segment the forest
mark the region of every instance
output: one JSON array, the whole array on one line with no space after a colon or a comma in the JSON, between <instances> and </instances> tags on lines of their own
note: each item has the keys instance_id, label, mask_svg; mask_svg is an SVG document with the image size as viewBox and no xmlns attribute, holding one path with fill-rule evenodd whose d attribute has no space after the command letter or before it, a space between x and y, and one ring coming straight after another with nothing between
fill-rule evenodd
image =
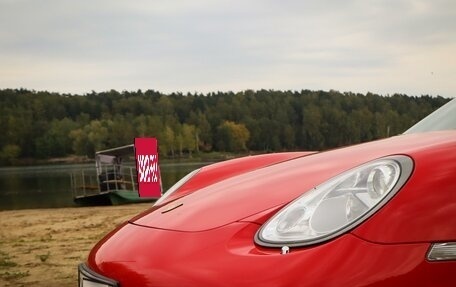
<instances>
[{"instance_id":1,"label":"forest","mask_svg":"<svg viewBox=\"0 0 456 287\"><path fill-rule=\"evenodd\" d=\"M448 101L447 97L411 96L397 94L384 96L370 93L364 94L345 92L300 90L302 91L248 90L237 92L215 92L206 94L192 93L178 93L164 94L153 90L92 92L84 95L64 94L22 89L2 89L0 93L0 125L2 129L0 140L0 165L16 164L25 159L48 159L73 155L93 157L95 151L133 143L134 137L156 137L159 142L160 157L170 158L187 157L195 153L218 152L268 152L306 150L322 150L398 135L422 118Z\"/></svg>"}]
</instances>

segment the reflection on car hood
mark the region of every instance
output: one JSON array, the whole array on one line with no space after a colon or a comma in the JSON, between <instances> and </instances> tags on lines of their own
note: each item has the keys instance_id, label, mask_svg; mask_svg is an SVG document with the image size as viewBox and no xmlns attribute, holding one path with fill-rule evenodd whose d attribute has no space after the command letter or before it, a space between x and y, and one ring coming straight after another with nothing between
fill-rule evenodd
<instances>
[{"instance_id":1,"label":"reflection on car hood","mask_svg":"<svg viewBox=\"0 0 456 287\"><path fill-rule=\"evenodd\" d=\"M203 231L215 228L248 218L251 220L256 213L264 216L264 211L272 212L293 200L307 191L336 175L361 164L382 157L397 154L407 154L413 157L413 154L424 150L436 148L441 145L455 140L455 132L434 132L432 133L403 135L386 139L320 153L288 161L229 178L157 208L152 209L149 213L133 220L134 224L155 228L189 232Z\"/></svg>"}]
</instances>

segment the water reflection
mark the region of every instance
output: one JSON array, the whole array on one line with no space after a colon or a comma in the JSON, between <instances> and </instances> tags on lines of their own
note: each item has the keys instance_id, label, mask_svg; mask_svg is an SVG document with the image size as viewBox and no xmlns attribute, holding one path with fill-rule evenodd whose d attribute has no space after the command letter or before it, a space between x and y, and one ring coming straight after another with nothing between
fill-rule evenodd
<instances>
[{"instance_id":1,"label":"water reflection","mask_svg":"<svg viewBox=\"0 0 456 287\"><path fill-rule=\"evenodd\" d=\"M76 164L72 165L55 165L41 166L19 167L12 167L0 168L0 210L26 209L33 208L50 208L75 206L70 189L70 174L78 170L94 168L94 164ZM174 163L172 164L161 164L160 166L164 190L166 190L181 178L191 171L208 163Z\"/></svg>"}]
</instances>

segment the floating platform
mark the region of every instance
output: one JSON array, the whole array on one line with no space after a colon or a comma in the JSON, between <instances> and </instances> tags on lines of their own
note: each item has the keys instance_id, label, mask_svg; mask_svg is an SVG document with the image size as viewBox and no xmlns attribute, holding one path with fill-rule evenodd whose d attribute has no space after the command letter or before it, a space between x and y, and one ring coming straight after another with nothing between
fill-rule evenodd
<instances>
[{"instance_id":1,"label":"floating platform","mask_svg":"<svg viewBox=\"0 0 456 287\"><path fill-rule=\"evenodd\" d=\"M71 174L71 188L74 202L80 205L115 205L145 202L152 202L158 199L158 197L139 197L137 181L137 175L136 166L123 165L123 158L133 153L133 145L129 145L121 147L97 152L95 156L96 162L95 169L84 169Z\"/></svg>"}]
</instances>

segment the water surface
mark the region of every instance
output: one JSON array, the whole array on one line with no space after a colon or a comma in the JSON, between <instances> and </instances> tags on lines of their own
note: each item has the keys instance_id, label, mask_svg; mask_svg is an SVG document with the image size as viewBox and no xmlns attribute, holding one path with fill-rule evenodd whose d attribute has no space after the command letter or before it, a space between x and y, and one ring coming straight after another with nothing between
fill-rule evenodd
<instances>
[{"instance_id":1,"label":"water surface","mask_svg":"<svg viewBox=\"0 0 456 287\"><path fill-rule=\"evenodd\" d=\"M70 165L51 165L39 166L17 167L6 167L0 168L0 210L28 209L33 208L51 208L75 206L70 187L70 173L78 171L82 169L95 169L94 164L72 164ZM173 163L171 164L160 164L163 186L164 190L166 190L189 172L197 168L207 164L208 163Z\"/></svg>"}]
</instances>

